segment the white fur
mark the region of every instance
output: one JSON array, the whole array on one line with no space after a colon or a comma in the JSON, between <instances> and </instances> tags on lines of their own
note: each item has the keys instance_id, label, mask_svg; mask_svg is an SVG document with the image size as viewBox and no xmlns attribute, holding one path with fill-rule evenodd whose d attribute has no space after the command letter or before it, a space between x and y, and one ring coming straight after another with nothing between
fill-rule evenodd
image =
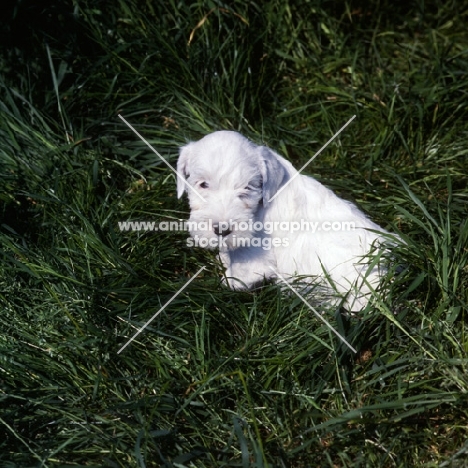
<instances>
[{"instance_id":1,"label":"white fur","mask_svg":"<svg viewBox=\"0 0 468 468\"><path fill-rule=\"evenodd\" d=\"M384 230L370 220L353 204L341 199L313 178L298 174L273 200L269 201L297 172L291 163L266 147L255 145L238 133L230 131L219 131L208 135L197 142L192 142L181 148L178 163L178 172L186 181L178 177L178 198L187 190L191 209L190 222L211 221L212 227L221 222L260 221L264 223L286 221L291 223L303 220L317 222L320 227L324 223L354 221L356 229L336 231L318 229L314 232L306 231L287 232L277 229L270 233L234 230L221 238L212 230L191 230L192 239L196 236L212 239L221 239L228 245L220 248L220 257L225 268L228 284L235 289L251 288L266 278L275 278L274 270L287 279L297 275L304 275L323 278L338 295L346 296L345 305L349 310L360 310L367 304L372 290L378 285L382 269L377 265L369 268L365 258L374 247ZM266 249L259 247L236 247L234 241L240 237L260 240L277 238L281 246ZM192 186L206 201L202 201L186 183Z\"/></svg>"}]
</instances>

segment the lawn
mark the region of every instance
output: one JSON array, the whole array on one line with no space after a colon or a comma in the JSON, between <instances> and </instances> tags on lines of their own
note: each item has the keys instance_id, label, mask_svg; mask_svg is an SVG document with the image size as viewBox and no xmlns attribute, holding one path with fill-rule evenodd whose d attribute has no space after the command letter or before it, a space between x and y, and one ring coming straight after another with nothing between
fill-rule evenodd
<instances>
[{"instance_id":1,"label":"lawn","mask_svg":"<svg viewBox=\"0 0 468 468\"><path fill-rule=\"evenodd\" d=\"M7 4L0 25L0 465L8 468L49 467L464 467L468 461L468 65L468 1L429 2L276 0L270 2L166 1L16 0ZM212 131L229 128L274 149L300 168L355 114L357 118L304 170L343 197L353 201L376 222L403 239L388 256L389 271L371 306L354 316L326 305L311 293L307 299L358 352L352 352L299 298L272 284L250 292L230 291L221 284L221 270L215 252L187 246L188 232L120 231L119 221L175 221L189 218L188 199L177 199L175 174L165 164L176 165L179 147ZM123 116L163 156L161 160L118 116ZM130 339L190 280L190 284L129 343Z\"/></svg>"}]
</instances>

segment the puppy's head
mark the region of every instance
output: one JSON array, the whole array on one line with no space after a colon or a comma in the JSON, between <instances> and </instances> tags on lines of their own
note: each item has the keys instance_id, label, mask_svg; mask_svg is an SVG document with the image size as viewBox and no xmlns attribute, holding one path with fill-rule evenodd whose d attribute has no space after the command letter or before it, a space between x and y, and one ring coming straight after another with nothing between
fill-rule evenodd
<instances>
[{"instance_id":1,"label":"puppy's head","mask_svg":"<svg viewBox=\"0 0 468 468\"><path fill-rule=\"evenodd\" d=\"M222 240L222 244L228 248L233 249L239 246L239 238L249 239L260 231L254 228L254 222L262 220L264 210L268 208L269 200L286 180L287 173L278 156L266 147L255 145L238 133L230 131L219 131L208 135L197 142L192 142L181 148L177 166L178 175L177 188L179 199L187 190L191 209L189 229L193 237L202 236L210 240L208 247L218 247L212 239Z\"/></svg>"}]
</instances>

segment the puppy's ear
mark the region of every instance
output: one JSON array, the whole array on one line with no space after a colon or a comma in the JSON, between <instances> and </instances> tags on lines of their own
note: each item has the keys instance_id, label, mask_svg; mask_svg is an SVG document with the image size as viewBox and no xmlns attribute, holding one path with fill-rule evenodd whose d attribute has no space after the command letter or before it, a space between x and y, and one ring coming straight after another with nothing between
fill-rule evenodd
<instances>
[{"instance_id":1,"label":"puppy's ear","mask_svg":"<svg viewBox=\"0 0 468 468\"><path fill-rule=\"evenodd\" d=\"M177 195L179 199L182 196L186 189L186 185L185 181L189 176L189 171L190 162L192 151L192 143L190 143L180 148L179 156L177 164Z\"/></svg>"},{"instance_id":2,"label":"puppy's ear","mask_svg":"<svg viewBox=\"0 0 468 468\"><path fill-rule=\"evenodd\" d=\"M288 174L285 168L281 163L280 157L277 155L267 147L263 146L259 147L260 155L260 167L263 180L263 205L267 206L269 201L288 178Z\"/></svg>"}]
</instances>

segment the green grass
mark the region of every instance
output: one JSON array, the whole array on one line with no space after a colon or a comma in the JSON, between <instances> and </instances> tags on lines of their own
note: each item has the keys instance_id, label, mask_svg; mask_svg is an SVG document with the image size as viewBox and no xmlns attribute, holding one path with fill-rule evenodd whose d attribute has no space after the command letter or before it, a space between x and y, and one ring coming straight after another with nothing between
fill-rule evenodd
<instances>
[{"instance_id":1,"label":"green grass","mask_svg":"<svg viewBox=\"0 0 468 468\"><path fill-rule=\"evenodd\" d=\"M44 6L20 2L3 18L0 87L0 305L0 465L7 467L334 467L462 467L468 455L468 306L468 148L468 63L467 2L368 2L271 1L266 6L241 0L227 4L215 2L65 2ZM378 223L401 236L407 242L391 251L390 271L373 305L358 316L346 316L310 300L358 351L355 355L296 297L271 284L256 292L231 292L220 285L220 268L213 253L186 247L186 233L119 232L118 221L187 219L188 201L176 199L174 174L117 117L123 114L173 166L180 145L218 129L233 129L275 148L299 168L355 113L355 122L306 170L345 198L354 200ZM116 353L203 265L207 268L120 354Z\"/></svg>"}]
</instances>

